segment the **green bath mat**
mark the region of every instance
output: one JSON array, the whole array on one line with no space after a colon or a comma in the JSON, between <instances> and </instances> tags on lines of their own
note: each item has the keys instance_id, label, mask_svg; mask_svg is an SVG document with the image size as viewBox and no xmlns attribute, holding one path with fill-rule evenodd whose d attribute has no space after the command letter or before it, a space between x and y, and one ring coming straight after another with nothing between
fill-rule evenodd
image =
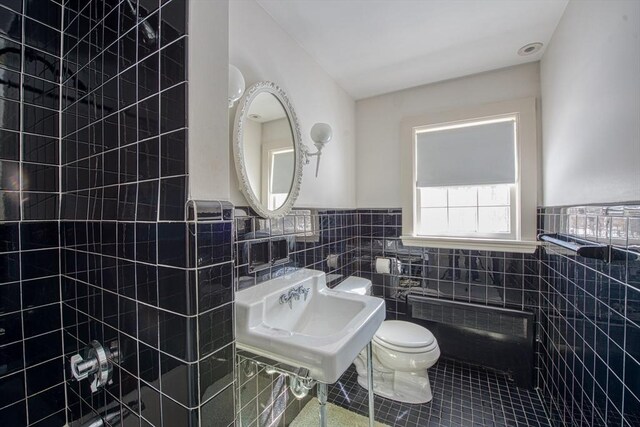
<instances>
[{"instance_id":1,"label":"green bath mat","mask_svg":"<svg viewBox=\"0 0 640 427\"><path fill-rule=\"evenodd\" d=\"M327 423L328 427L369 427L369 421L367 417L355 413L334 404L327 403ZM310 427L319 426L319 405L317 399L314 398L306 405L290 425L290 427ZM391 427L376 421L375 427Z\"/></svg>"}]
</instances>

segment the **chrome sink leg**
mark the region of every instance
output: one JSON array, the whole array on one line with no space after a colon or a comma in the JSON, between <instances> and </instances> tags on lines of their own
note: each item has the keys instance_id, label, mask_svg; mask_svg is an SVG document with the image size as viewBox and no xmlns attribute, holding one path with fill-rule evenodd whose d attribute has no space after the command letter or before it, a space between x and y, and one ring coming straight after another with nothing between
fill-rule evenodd
<instances>
[{"instance_id":1,"label":"chrome sink leg","mask_svg":"<svg viewBox=\"0 0 640 427\"><path fill-rule=\"evenodd\" d=\"M317 391L319 406L320 427L327 427L327 410L326 406L327 402L327 384L319 382L317 384Z\"/></svg>"},{"instance_id":2,"label":"chrome sink leg","mask_svg":"<svg viewBox=\"0 0 640 427\"><path fill-rule=\"evenodd\" d=\"M375 420L374 415L374 392L373 369L373 360L372 341L367 346L367 375L368 395L369 423L369 427L374 427Z\"/></svg>"}]
</instances>

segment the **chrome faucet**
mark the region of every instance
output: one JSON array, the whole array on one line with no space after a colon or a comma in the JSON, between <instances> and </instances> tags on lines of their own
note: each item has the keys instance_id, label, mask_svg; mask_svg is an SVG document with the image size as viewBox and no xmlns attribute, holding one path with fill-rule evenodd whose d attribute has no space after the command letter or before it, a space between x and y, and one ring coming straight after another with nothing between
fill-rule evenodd
<instances>
[{"instance_id":1,"label":"chrome faucet","mask_svg":"<svg viewBox=\"0 0 640 427\"><path fill-rule=\"evenodd\" d=\"M286 293L281 294L279 298L279 303L282 304L288 303L291 310L292 309L293 299L299 300L302 294L304 297L304 301L306 301L309 291L310 293L310 288L305 288L302 284L297 287L291 289Z\"/></svg>"}]
</instances>

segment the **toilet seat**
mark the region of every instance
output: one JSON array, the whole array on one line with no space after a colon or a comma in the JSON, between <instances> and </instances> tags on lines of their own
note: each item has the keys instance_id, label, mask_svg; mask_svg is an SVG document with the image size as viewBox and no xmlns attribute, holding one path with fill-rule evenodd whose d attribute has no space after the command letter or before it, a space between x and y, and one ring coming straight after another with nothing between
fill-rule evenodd
<instances>
[{"instance_id":1,"label":"toilet seat","mask_svg":"<svg viewBox=\"0 0 640 427\"><path fill-rule=\"evenodd\" d=\"M374 340L375 344L388 350L400 353L414 354L423 353L428 353L434 351L438 348L437 344L425 347L421 347L413 348L398 346Z\"/></svg>"},{"instance_id":2,"label":"toilet seat","mask_svg":"<svg viewBox=\"0 0 640 427\"><path fill-rule=\"evenodd\" d=\"M423 353L435 350L437 347L437 342L431 332L427 329L419 325L409 322L403 321L391 320L389 321L384 321L374 336L373 341L377 344L385 348L396 351L406 353Z\"/></svg>"}]
</instances>

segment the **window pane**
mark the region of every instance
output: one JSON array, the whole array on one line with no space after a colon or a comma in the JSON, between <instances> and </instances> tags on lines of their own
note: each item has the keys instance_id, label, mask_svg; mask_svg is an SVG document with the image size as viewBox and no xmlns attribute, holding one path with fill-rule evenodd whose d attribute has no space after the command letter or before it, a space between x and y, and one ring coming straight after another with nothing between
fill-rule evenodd
<instances>
[{"instance_id":1,"label":"window pane","mask_svg":"<svg viewBox=\"0 0 640 427\"><path fill-rule=\"evenodd\" d=\"M270 202L269 209L274 210L279 208L283 205L287 198L288 194L289 193L278 193L274 194L271 194L272 198L271 196Z\"/></svg>"},{"instance_id":2,"label":"window pane","mask_svg":"<svg viewBox=\"0 0 640 427\"><path fill-rule=\"evenodd\" d=\"M479 232L484 233L510 233L510 207L479 207Z\"/></svg>"},{"instance_id":3,"label":"window pane","mask_svg":"<svg viewBox=\"0 0 640 427\"><path fill-rule=\"evenodd\" d=\"M481 206L510 206L510 185L497 185L495 186L488 186L478 187L478 204Z\"/></svg>"},{"instance_id":4,"label":"window pane","mask_svg":"<svg viewBox=\"0 0 640 427\"><path fill-rule=\"evenodd\" d=\"M449 206L466 206L468 207L477 205L477 186L466 186L464 187L449 187Z\"/></svg>"},{"instance_id":5,"label":"window pane","mask_svg":"<svg viewBox=\"0 0 640 427\"><path fill-rule=\"evenodd\" d=\"M426 209L421 209L420 214L419 229L418 234L423 235L446 233L448 228L447 213L447 208L428 208Z\"/></svg>"},{"instance_id":6,"label":"window pane","mask_svg":"<svg viewBox=\"0 0 640 427\"><path fill-rule=\"evenodd\" d=\"M477 232L477 208L449 208L449 232L456 233Z\"/></svg>"},{"instance_id":7,"label":"window pane","mask_svg":"<svg viewBox=\"0 0 640 427\"><path fill-rule=\"evenodd\" d=\"M437 187L432 187L430 188L423 188L417 189L420 191L421 205L423 207L447 207L447 188Z\"/></svg>"}]
</instances>

